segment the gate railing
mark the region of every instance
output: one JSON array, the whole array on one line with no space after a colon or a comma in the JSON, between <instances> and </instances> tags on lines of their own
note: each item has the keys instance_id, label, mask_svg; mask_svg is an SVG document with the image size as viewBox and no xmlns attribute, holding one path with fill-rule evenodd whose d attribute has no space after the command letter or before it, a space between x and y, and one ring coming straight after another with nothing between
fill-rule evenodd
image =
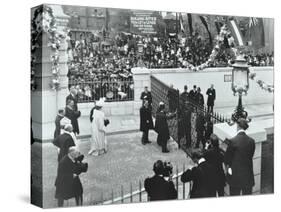
<instances>
[{"instance_id":1,"label":"gate railing","mask_svg":"<svg viewBox=\"0 0 281 212\"><path fill-rule=\"evenodd\" d=\"M182 144L181 138L182 140L180 129L180 120L182 120L182 115L181 111L183 111L189 107L192 111L190 119L191 125L191 138L193 145L197 139L196 126L196 122L198 113L202 113L205 118L213 124L225 122L229 122L231 120L225 116L221 114L216 112L212 113L208 112L207 107L203 105L199 105L197 102L190 98L187 98L188 105L180 101L180 95L179 90L170 87L166 84L158 79L154 76L151 76L151 83L152 105L152 113L155 117L159 102L163 102L166 106L167 111L177 111L177 115L173 118L168 120L168 124L171 137L178 143L181 148Z\"/></svg>"},{"instance_id":2,"label":"gate railing","mask_svg":"<svg viewBox=\"0 0 281 212\"><path fill-rule=\"evenodd\" d=\"M124 194L124 186L120 186L120 193L121 195L117 197L114 197L114 192L112 189L111 198L108 200L103 200L99 203L103 205L112 204L132 203L135 202L145 202L149 201L148 198L147 194L143 185L142 181L139 181L138 189L137 190L133 190L132 186L132 182L130 185L130 192ZM180 173L177 166L176 168L176 172L172 177L172 179L175 185L175 187L178 193L178 198L176 199L188 199L190 195L191 187L191 183L182 183L180 179L180 178L185 171L185 165L183 165L182 170ZM102 197L103 199L103 194Z\"/></svg>"}]
</instances>

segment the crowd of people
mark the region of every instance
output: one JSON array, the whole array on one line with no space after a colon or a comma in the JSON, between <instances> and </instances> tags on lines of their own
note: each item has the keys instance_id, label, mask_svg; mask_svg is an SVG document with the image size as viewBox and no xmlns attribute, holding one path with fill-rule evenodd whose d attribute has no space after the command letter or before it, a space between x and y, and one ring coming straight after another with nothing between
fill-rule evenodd
<instances>
[{"instance_id":1,"label":"crowd of people","mask_svg":"<svg viewBox=\"0 0 281 212\"><path fill-rule=\"evenodd\" d=\"M81 33L79 38L74 38L70 31L68 38L68 66L69 70L68 74L70 86L75 85L78 91L79 101L96 100L104 96L109 100L131 100L133 97L133 82L131 69L135 67L160 68L187 68L191 64L195 66L202 64L208 60L213 48L212 44L197 33L187 37L179 37L175 35L163 37L143 36L127 33L118 33L115 37L110 39L100 35L96 35L92 33ZM222 46L215 59L208 65L211 67L223 67L230 66L234 60L236 50L234 49L233 38L226 38ZM250 65L255 66L269 66L274 64L273 54L257 54L247 53L245 57Z\"/></svg>"}]
</instances>

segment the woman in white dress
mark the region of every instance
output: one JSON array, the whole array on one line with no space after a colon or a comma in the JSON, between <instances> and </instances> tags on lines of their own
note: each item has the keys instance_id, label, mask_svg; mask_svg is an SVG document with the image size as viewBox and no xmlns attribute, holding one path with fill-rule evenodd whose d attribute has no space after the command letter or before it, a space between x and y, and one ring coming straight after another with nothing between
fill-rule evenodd
<instances>
[{"instance_id":1,"label":"woman in white dress","mask_svg":"<svg viewBox=\"0 0 281 212\"><path fill-rule=\"evenodd\" d=\"M106 129L105 122L105 115L103 111L101 110L102 108L102 102L100 101L98 102L96 102L94 109L93 107L93 112L91 112L92 116L89 118L92 120L91 123L91 148L89 152L87 153L90 155L98 156L99 155L107 152L107 145L106 134L105 127Z\"/></svg>"}]
</instances>

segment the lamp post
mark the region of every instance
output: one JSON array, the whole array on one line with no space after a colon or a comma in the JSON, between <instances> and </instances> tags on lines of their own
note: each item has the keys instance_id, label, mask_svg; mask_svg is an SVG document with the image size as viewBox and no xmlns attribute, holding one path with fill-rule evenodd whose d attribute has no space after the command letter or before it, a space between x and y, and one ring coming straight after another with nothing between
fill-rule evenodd
<instances>
[{"instance_id":1,"label":"lamp post","mask_svg":"<svg viewBox=\"0 0 281 212\"><path fill-rule=\"evenodd\" d=\"M247 64L247 62L242 55L238 55L236 59L234 64L231 66L233 67L232 72L232 90L235 97L237 93L239 97L238 100L238 104L231 118L233 122L237 122L239 118L243 118L249 121L251 120L249 119L248 118L248 114L244 109L243 105L242 104L242 98L243 94L246 95L249 88L249 67Z\"/></svg>"}]
</instances>

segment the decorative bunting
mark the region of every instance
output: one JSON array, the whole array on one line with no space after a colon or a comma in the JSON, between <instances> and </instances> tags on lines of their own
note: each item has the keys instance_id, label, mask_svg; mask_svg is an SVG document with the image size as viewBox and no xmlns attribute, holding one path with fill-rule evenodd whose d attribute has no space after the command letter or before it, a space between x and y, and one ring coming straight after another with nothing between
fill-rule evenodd
<instances>
[{"instance_id":1,"label":"decorative bunting","mask_svg":"<svg viewBox=\"0 0 281 212\"><path fill-rule=\"evenodd\" d=\"M39 38L42 37L42 32L46 33L48 37L48 46L53 50L50 59L52 63L51 68L53 78L50 87L55 90L59 90L60 82L59 75L60 77L59 58L59 51L62 41L62 40L66 38L67 33L66 31L60 32L57 28L56 18L54 17L52 8L46 5L43 6L39 7L35 10L33 18L31 24L31 90L35 90L37 86L36 87L35 80L35 67L36 56L34 55L36 48L40 47L39 42Z\"/></svg>"},{"instance_id":2,"label":"decorative bunting","mask_svg":"<svg viewBox=\"0 0 281 212\"><path fill-rule=\"evenodd\" d=\"M263 81L259 79L256 77L256 73L250 73L249 76L249 78L257 83L261 89L265 90L271 93L274 92L274 87L273 85L269 85Z\"/></svg>"}]
</instances>

